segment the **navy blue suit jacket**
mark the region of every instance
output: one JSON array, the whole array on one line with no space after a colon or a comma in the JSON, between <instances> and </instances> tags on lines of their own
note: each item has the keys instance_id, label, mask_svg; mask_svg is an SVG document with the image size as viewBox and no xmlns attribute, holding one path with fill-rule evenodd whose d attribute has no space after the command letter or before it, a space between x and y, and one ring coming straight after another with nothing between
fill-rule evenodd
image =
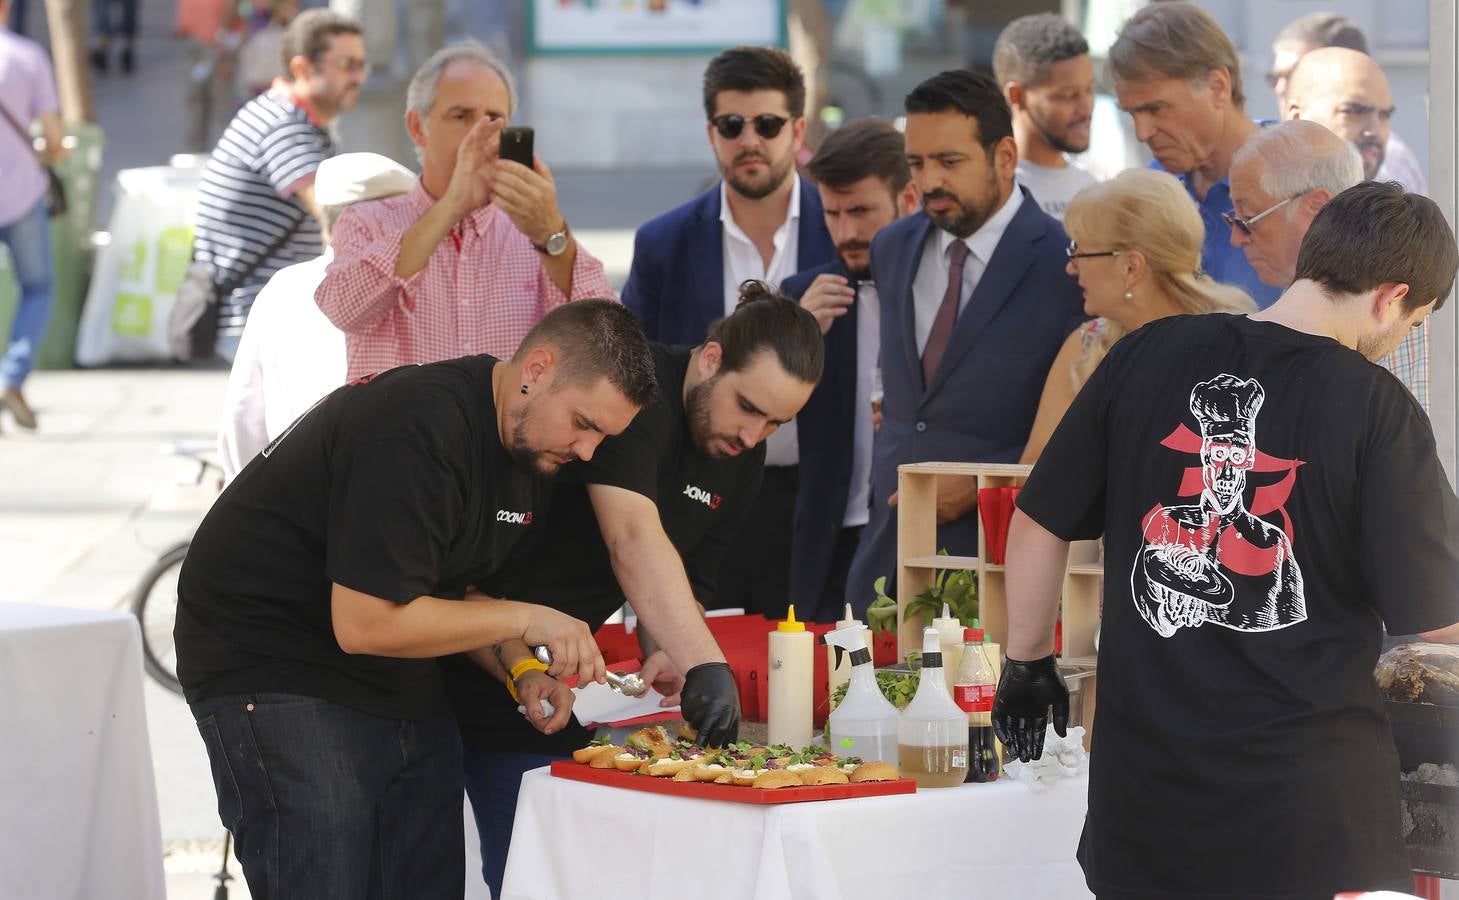
<instances>
[{"instance_id":1,"label":"navy blue suit jacket","mask_svg":"<svg viewBox=\"0 0 1459 900\"><path fill-rule=\"evenodd\" d=\"M896 511L886 501L897 489L898 464L935 461L1017 462L1028 438L1048 371L1065 338L1084 320L1080 288L1065 271L1067 238L1060 224L1042 211L1026 189L1021 207L1011 220L973 294L958 317L939 368L925 385L914 329L913 285L926 243L936 228L925 214L902 219L881 230L871 245L872 268L881 304L881 365L884 391L883 422L874 442L870 520L861 538L848 578L848 590L860 615L872 597L871 585L878 576L887 575L889 590L896 587ZM976 555L977 512L938 527L938 546L955 555Z\"/></svg>"},{"instance_id":2,"label":"navy blue suit jacket","mask_svg":"<svg viewBox=\"0 0 1459 900\"><path fill-rule=\"evenodd\" d=\"M718 184L703 195L646 223L637 230L631 270L621 293L622 302L638 317L649 339L669 344L696 345L702 343L711 325L725 314L725 299L720 190ZM801 177L797 272L834 260L834 248L826 228L818 194L812 182Z\"/></svg>"},{"instance_id":3,"label":"navy blue suit jacket","mask_svg":"<svg viewBox=\"0 0 1459 900\"><path fill-rule=\"evenodd\" d=\"M859 411L854 407L858 379L871 377L858 369L857 325L860 303L852 303L845 315L835 320L824 338L825 355L822 378L797 417L801 459L814 462L801 467L792 535L790 597L797 603L814 604L820 596L828 578L851 487L854 423ZM854 280L839 259L789 277L781 286L784 293L798 302L818 276L828 273Z\"/></svg>"}]
</instances>

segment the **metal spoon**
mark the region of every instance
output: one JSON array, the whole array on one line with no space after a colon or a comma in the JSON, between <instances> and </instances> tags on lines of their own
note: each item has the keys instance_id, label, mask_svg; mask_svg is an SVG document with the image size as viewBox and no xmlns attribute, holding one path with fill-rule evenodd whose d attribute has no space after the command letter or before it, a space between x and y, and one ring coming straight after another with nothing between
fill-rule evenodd
<instances>
[{"instance_id":1,"label":"metal spoon","mask_svg":"<svg viewBox=\"0 0 1459 900\"><path fill-rule=\"evenodd\" d=\"M647 693L648 686L637 673L621 675L610 670L605 671L607 684L611 689L628 697L640 697ZM533 647L534 656L537 660L548 666L552 666L553 658L547 646L540 645Z\"/></svg>"}]
</instances>

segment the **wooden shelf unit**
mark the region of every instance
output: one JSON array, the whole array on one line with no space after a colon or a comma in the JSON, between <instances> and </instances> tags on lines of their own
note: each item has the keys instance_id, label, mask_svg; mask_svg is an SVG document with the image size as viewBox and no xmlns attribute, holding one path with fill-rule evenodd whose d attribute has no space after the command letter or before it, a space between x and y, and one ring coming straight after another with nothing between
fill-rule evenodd
<instances>
[{"instance_id":1,"label":"wooden shelf unit","mask_svg":"<svg viewBox=\"0 0 1459 900\"><path fill-rule=\"evenodd\" d=\"M1007 647L1007 598L1004 566L983 562L987 559L986 536L980 522L977 556L937 557L936 498L938 476L975 477L978 489L1022 485L1033 467L1021 465L965 463L921 463L899 465L897 602L898 606L898 650L900 657L921 648L923 623L920 615L903 620L905 605L932 584L936 568L974 571L979 595L980 618L989 640ZM1066 661L1095 656L1094 637L1098 624L1103 571L1097 541L1073 543L1066 572L1061 608L1063 642L1061 660Z\"/></svg>"}]
</instances>

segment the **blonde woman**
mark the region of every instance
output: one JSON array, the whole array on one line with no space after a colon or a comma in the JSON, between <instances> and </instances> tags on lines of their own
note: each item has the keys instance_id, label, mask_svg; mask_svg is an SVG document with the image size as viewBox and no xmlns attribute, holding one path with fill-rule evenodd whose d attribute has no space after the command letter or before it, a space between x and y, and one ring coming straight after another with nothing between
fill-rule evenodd
<instances>
[{"instance_id":1,"label":"blonde woman","mask_svg":"<svg viewBox=\"0 0 1459 900\"><path fill-rule=\"evenodd\" d=\"M1257 309L1249 296L1240 289L1215 282L1199 270L1205 226L1185 188L1170 174L1150 169L1128 169L1109 181L1083 188L1070 202L1063 223L1071 239L1067 269L1083 289L1085 313L1097 317L1069 335L1049 371L1032 430L1021 461L1032 464L1037 458L1080 389L1113 343L1125 334L1164 316L1218 312L1245 314Z\"/></svg>"}]
</instances>

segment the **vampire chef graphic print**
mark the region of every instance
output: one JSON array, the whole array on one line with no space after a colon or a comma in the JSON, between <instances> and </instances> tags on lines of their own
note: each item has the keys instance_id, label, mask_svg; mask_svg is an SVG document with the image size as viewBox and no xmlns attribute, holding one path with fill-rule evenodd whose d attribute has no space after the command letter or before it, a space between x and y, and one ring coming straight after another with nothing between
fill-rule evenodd
<instances>
[{"instance_id":1,"label":"vampire chef graphic print","mask_svg":"<svg viewBox=\"0 0 1459 900\"><path fill-rule=\"evenodd\" d=\"M1195 628L1210 624L1241 631L1272 631L1307 619L1301 570L1293 554L1289 520L1282 511L1279 525L1257 516L1248 505L1248 474L1258 467L1257 419L1267 392L1257 380L1222 374L1193 386L1188 408L1199 427L1200 485L1195 502L1162 504L1149 512L1142 523L1142 542L1131 576L1132 597L1141 616L1160 636L1169 637L1182 628ZM1178 444L1186 429L1179 429L1165 445ZM1287 477L1295 478L1295 464Z\"/></svg>"}]
</instances>

